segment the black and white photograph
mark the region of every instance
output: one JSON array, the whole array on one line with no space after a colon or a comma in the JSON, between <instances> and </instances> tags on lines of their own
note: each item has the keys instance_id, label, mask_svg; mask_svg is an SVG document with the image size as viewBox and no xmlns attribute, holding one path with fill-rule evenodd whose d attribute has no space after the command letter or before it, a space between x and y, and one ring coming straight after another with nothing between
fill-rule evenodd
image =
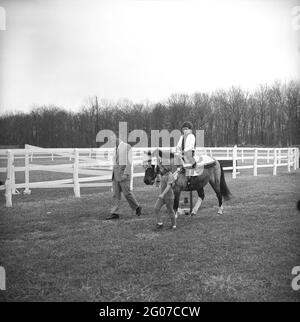
<instances>
[{"instance_id":1,"label":"black and white photograph","mask_svg":"<svg viewBox=\"0 0 300 322\"><path fill-rule=\"evenodd\" d=\"M201 318L201 305L208 302L300 302L300 0L0 0L0 302L97 302L97 319L107 318L178 317ZM144 303L138 311L129 304Z\"/></svg>"}]
</instances>

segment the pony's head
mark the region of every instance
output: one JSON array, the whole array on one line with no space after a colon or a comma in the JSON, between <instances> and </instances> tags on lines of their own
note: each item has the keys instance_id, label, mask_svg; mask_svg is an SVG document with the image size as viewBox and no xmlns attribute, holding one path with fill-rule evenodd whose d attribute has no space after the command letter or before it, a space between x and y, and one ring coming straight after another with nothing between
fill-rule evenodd
<instances>
[{"instance_id":1,"label":"pony's head","mask_svg":"<svg viewBox=\"0 0 300 322\"><path fill-rule=\"evenodd\" d=\"M153 151L155 152L148 151L147 156L147 160L143 165L145 169L144 182L147 185L153 185L158 174L160 174L160 168L158 164L157 164L159 161L159 155L158 150ZM156 157L158 159L157 160L156 164L152 164L152 157Z\"/></svg>"},{"instance_id":2,"label":"pony's head","mask_svg":"<svg viewBox=\"0 0 300 322\"><path fill-rule=\"evenodd\" d=\"M151 164L146 167L145 168L144 183L147 185L153 185L158 174L159 172L160 174L159 166L151 165Z\"/></svg>"},{"instance_id":3,"label":"pony's head","mask_svg":"<svg viewBox=\"0 0 300 322\"><path fill-rule=\"evenodd\" d=\"M154 151L148 151L147 156L146 162L144 162L145 173L144 178L144 183L147 185L153 185L158 174L163 175L166 171L170 171L170 170L174 164L174 153L173 153L169 151L164 151L164 152L159 149L155 149ZM152 158L156 159L155 165L153 164L152 163Z\"/></svg>"}]
</instances>

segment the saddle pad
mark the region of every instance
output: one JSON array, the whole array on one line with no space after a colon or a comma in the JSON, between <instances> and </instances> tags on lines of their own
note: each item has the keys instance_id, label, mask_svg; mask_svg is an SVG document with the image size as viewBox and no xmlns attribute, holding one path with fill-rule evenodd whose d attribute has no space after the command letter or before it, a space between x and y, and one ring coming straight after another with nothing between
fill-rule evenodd
<instances>
[{"instance_id":1,"label":"saddle pad","mask_svg":"<svg viewBox=\"0 0 300 322\"><path fill-rule=\"evenodd\" d=\"M197 169L185 169L185 176L191 177L192 176L198 176L202 174L204 169L205 168L201 167Z\"/></svg>"},{"instance_id":2,"label":"saddle pad","mask_svg":"<svg viewBox=\"0 0 300 322\"><path fill-rule=\"evenodd\" d=\"M207 155L203 155L199 156L196 155L195 157L195 161L198 163L201 162L202 166L204 161L204 165L206 165L214 163L216 161L213 158Z\"/></svg>"},{"instance_id":3,"label":"saddle pad","mask_svg":"<svg viewBox=\"0 0 300 322\"><path fill-rule=\"evenodd\" d=\"M214 166L216 164L215 160L211 160L213 161L203 166L203 164L199 166L199 165L194 169L185 169L185 175L188 176L198 176L202 174L204 169L207 169Z\"/></svg>"}]
</instances>

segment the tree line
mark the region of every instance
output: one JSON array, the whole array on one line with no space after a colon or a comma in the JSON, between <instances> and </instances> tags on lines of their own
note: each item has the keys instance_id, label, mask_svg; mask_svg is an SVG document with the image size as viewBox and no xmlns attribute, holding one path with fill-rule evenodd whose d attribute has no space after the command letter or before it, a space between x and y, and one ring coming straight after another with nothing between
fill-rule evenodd
<instances>
[{"instance_id":1,"label":"tree line","mask_svg":"<svg viewBox=\"0 0 300 322\"><path fill-rule=\"evenodd\" d=\"M217 90L211 93L198 92L191 95L183 94L173 94L165 101L153 104L149 103L143 103L137 104L127 100L120 101L116 103L94 97L89 98L77 113L53 105L47 106L36 106L29 113L17 112L0 115L0 145L16 145L20 147L29 144L47 148L80 147L97 147L96 134L102 129L109 129L117 132L120 121L127 122L129 132L135 129L144 129L150 138L151 130L170 130L179 129L183 121L188 120L192 122L195 129L204 129L205 137L205 146L230 146L236 144L240 146L291 146L300 144L300 82L292 81L288 83L276 82L270 85L260 85L254 91L250 92L239 87L232 87L227 90Z\"/></svg>"}]
</instances>

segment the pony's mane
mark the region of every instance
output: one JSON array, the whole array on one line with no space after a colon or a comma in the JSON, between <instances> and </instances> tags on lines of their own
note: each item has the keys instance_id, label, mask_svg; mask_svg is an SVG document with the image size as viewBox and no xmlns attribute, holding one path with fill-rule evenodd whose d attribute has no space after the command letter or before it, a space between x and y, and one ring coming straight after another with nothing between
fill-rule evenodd
<instances>
[{"instance_id":1,"label":"pony's mane","mask_svg":"<svg viewBox=\"0 0 300 322\"><path fill-rule=\"evenodd\" d=\"M170 159L174 159L175 156L173 152L169 151L165 151L165 152L159 149L155 149L157 150L152 151L154 152L148 151L148 156L155 156L157 153L158 151L158 155L161 159L164 155L164 157L169 157Z\"/></svg>"}]
</instances>

